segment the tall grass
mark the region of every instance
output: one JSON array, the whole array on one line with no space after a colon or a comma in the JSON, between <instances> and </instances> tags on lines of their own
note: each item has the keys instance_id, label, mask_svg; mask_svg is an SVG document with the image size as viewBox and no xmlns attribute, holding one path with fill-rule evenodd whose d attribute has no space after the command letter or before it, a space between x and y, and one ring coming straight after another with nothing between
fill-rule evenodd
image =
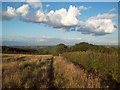
<instances>
[{"instance_id":1,"label":"tall grass","mask_svg":"<svg viewBox=\"0 0 120 90\"><path fill-rule=\"evenodd\" d=\"M59 57L55 57L57 58L54 62L54 78L55 76L54 82L55 86L61 88L100 88L100 83L99 78L93 78L91 75L91 77L83 70L73 64L74 63L69 62L58 56Z\"/></svg>"},{"instance_id":2,"label":"tall grass","mask_svg":"<svg viewBox=\"0 0 120 90\"><path fill-rule=\"evenodd\" d=\"M3 88L49 88L53 87L60 88L101 88L107 87L108 83L107 86L105 83L101 82L101 77L103 78L111 75L113 79L117 81L118 71L118 54L114 53L109 54L107 53L101 53L90 51L86 51L88 52L67 52L62 54L63 57L59 56L57 56L53 57L52 55L48 56L50 55L23 55L17 54L19 55L13 54L14 55L7 54L9 55L3 55L2 72L2 78Z\"/></svg>"},{"instance_id":3,"label":"tall grass","mask_svg":"<svg viewBox=\"0 0 120 90\"><path fill-rule=\"evenodd\" d=\"M113 52L113 53L110 54L106 53L99 53L91 51L88 51L84 52L67 52L62 55L68 60L74 63L79 65L80 66L88 72L92 72L91 73L96 75L94 76L99 76L103 78L104 77L111 75L113 79L117 80L118 82L118 54Z\"/></svg>"},{"instance_id":4,"label":"tall grass","mask_svg":"<svg viewBox=\"0 0 120 90\"><path fill-rule=\"evenodd\" d=\"M2 87L5 88L48 88L49 86L48 87L49 79L49 73L48 71L50 67L49 64L51 63L52 57L53 56L32 56L34 55L29 56L29 55L27 56L23 55L23 56L21 55L10 55L10 59L11 57L14 58L10 61L9 62L9 58L4 59L6 57L3 57L3 60L5 60L5 61L2 66ZM25 58L20 58L22 57L25 56L23 57Z\"/></svg>"}]
</instances>

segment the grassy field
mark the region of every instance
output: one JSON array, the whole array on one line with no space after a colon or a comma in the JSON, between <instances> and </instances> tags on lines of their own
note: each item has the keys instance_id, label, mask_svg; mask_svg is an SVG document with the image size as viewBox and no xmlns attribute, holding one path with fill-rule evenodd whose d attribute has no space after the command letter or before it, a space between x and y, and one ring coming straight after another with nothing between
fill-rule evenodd
<instances>
[{"instance_id":1,"label":"grassy field","mask_svg":"<svg viewBox=\"0 0 120 90\"><path fill-rule=\"evenodd\" d=\"M104 75L102 74L103 72L106 76L107 71L106 69L111 70L113 70L112 76L116 81L117 76L116 78L117 64L115 60L117 59L117 57L115 53L113 56L109 55L103 55L100 53L92 53L92 55L91 56L91 52L72 52L70 53L64 53L63 56L42 55L36 55L16 54L3 54L2 57L2 82L3 88L109 88L110 86L101 82L101 78L92 74L87 72L88 71L94 69L97 71L101 72L100 75ZM90 60L93 60L94 62L93 64ZM109 57L109 62L107 61L108 59ZM106 64L107 62L108 64L108 65ZM95 56L98 55L100 56ZM106 70L105 72L104 69ZM80 66L81 64L81 68Z\"/></svg>"},{"instance_id":2,"label":"grassy field","mask_svg":"<svg viewBox=\"0 0 120 90\"><path fill-rule=\"evenodd\" d=\"M69 62L62 57L59 56L57 57L56 58L53 65L54 65L54 75L55 79L54 82L55 86L59 87L60 88L101 88L100 82L99 78L95 78L86 73L83 69L80 69L77 65L76 67L73 63Z\"/></svg>"},{"instance_id":3,"label":"grassy field","mask_svg":"<svg viewBox=\"0 0 120 90\"><path fill-rule=\"evenodd\" d=\"M50 68L51 70L51 65L53 58L52 60L52 55L29 55L15 54L11 55L13 54L8 55L10 54L4 54L3 57L2 72L3 78L2 76L3 81L2 79L3 84L3 88L47 88L51 87L50 83L51 81L50 82L51 78L50 80L51 73Z\"/></svg>"},{"instance_id":4,"label":"grassy field","mask_svg":"<svg viewBox=\"0 0 120 90\"><path fill-rule=\"evenodd\" d=\"M76 65L77 65L84 70L89 74L92 74L93 77L99 77L101 79L101 83L104 88L104 86L107 87L105 86L112 87L118 87L118 84L120 81L118 78L119 78L118 60L118 53L114 53L114 52L110 54L106 53L99 53L91 51L87 51L85 52L67 52L63 54L63 58L64 57L69 61L73 62L75 66Z\"/></svg>"}]
</instances>

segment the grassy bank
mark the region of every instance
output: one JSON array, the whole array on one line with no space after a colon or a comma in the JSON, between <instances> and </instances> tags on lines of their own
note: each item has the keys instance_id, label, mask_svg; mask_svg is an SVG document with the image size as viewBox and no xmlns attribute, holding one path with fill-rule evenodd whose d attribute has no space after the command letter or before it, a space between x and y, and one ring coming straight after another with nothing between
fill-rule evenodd
<instances>
[{"instance_id":1,"label":"grassy bank","mask_svg":"<svg viewBox=\"0 0 120 90\"><path fill-rule=\"evenodd\" d=\"M83 70L76 66L74 64L63 59L63 58L59 56L55 58L57 59L55 60L54 61L54 65L53 63L54 67L54 78L55 76L54 82L55 86L61 88L101 88L99 78L94 78L88 74Z\"/></svg>"},{"instance_id":2,"label":"grassy bank","mask_svg":"<svg viewBox=\"0 0 120 90\"><path fill-rule=\"evenodd\" d=\"M78 65L89 73L92 73L93 76L98 76L105 79L106 78L110 78L112 80L118 81L118 74L119 76L118 71L118 54L113 52L113 53L110 54L106 53L99 53L91 51L87 51L85 52L67 52L63 54L62 53L63 57L64 57L68 60Z\"/></svg>"}]
</instances>

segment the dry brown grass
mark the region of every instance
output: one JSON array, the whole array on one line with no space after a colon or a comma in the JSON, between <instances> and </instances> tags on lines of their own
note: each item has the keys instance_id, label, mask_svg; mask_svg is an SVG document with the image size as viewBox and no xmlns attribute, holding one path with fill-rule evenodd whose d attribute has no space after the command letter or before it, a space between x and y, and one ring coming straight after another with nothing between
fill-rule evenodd
<instances>
[{"instance_id":1,"label":"dry brown grass","mask_svg":"<svg viewBox=\"0 0 120 90\"><path fill-rule=\"evenodd\" d=\"M49 78L49 71L48 73L50 66L50 64L52 59L52 55L42 55L44 56L38 55L30 55L14 54L7 54L5 55L4 53L3 58L3 60L6 62L3 62L2 69L2 80L3 88L48 88L49 86L48 84L50 79ZM11 57L11 61L10 59Z\"/></svg>"},{"instance_id":2,"label":"dry brown grass","mask_svg":"<svg viewBox=\"0 0 120 90\"><path fill-rule=\"evenodd\" d=\"M100 80L98 77L94 77L90 74L89 74L83 69L82 69L77 65L75 65L71 62L66 60L62 57L61 56L57 56L53 57L52 55L33 55L15 54L3 54L2 73L2 78L3 88L50 88L54 87L59 88L101 88L100 83L101 85ZM99 54L99 56L95 56L93 53L92 57L97 58L95 57L101 58ZM82 60L83 59L85 59L85 57L82 57L83 52L81 55ZM92 58L91 57L90 54L88 59ZM78 55L76 54L80 55L80 53L75 54ZM88 52L87 54L89 54Z\"/></svg>"},{"instance_id":3,"label":"dry brown grass","mask_svg":"<svg viewBox=\"0 0 120 90\"><path fill-rule=\"evenodd\" d=\"M54 60L54 74L55 80L54 82L57 87L64 88L99 88L100 86L99 78L93 78L93 77L86 74L86 72L73 64L69 62L68 62L61 57L56 57L56 60Z\"/></svg>"}]
</instances>

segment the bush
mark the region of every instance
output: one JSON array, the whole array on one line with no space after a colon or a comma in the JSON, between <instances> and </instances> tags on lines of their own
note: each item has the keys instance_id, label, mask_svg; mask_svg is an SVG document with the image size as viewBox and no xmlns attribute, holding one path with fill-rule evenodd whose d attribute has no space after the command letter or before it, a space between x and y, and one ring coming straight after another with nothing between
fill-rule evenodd
<instances>
[{"instance_id":1,"label":"bush","mask_svg":"<svg viewBox=\"0 0 120 90\"><path fill-rule=\"evenodd\" d=\"M59 45L54 46L51 51L52 54L54 55L58 55L64 53L62 52L66 52L68 47L66 45L62 44L57 44Z\"/></svg>"}]
</instances>

